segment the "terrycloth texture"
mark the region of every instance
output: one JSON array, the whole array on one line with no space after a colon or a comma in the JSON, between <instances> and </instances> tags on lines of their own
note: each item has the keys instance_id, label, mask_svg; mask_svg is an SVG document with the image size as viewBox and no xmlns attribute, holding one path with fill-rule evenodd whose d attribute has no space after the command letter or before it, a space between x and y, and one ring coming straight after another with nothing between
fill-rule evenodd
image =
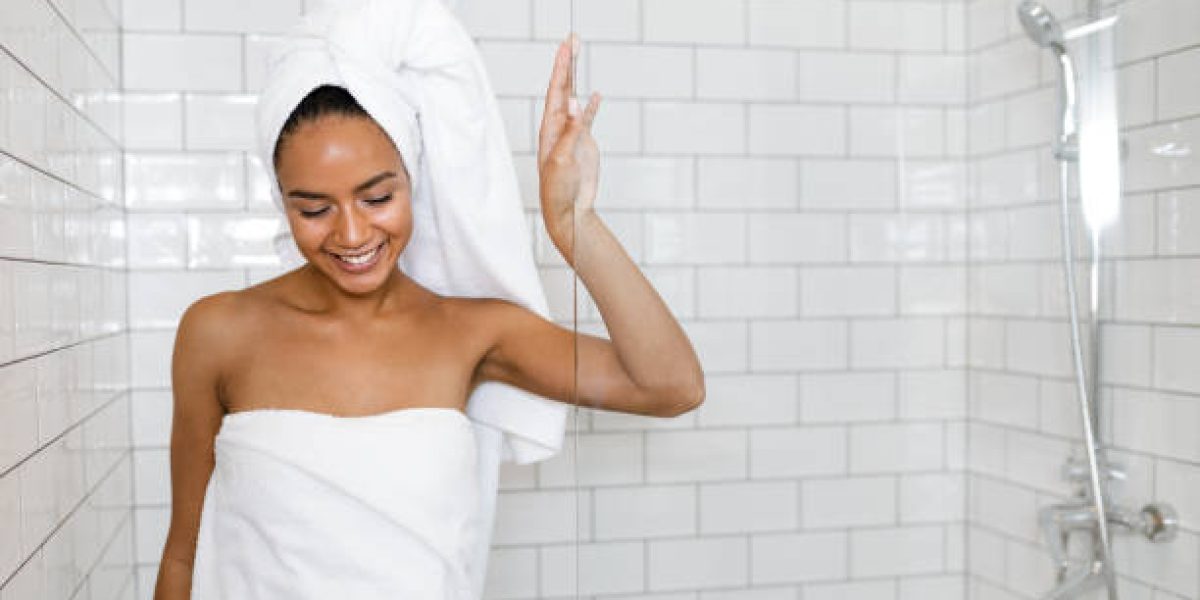
<instances>
[{"instance_id":1,"label":"terrycloth texture","mask_svg":"<svg viewBox=\"0 0 1200 600\"><path fill-rule=\"evenodd\" d=\"M283 207L272 162L274 144L288 115L310 90L327 83L346 87L395 142L412 177L414 233L398 261L400 268L422 285L444 296L495 297L510 300L548 319L549 311L537 271L504 125L481 58L469 34L441 0L318 0L271 55L268 75L258 103L257 120L259 151L277 207ZM497 460L526 464L549 458L561 448L568 405L505 384L488 381L475 388L466 412L474 420L503 432ZM275 245L288 269L304 264L285 225Z\"/></svg>"},{"instance_id":2,"label":"terrycloth texture","mask_svg":"<svg viewBox=\"0 0 1200 600\"><path fill-rule=\"evenodd\" d=\"M258 409L226 415L215 441L215 466L205 493L193 571L191 600L472 600L481 596L482 571L486 566L477 552L485 532L481 514L480 466L474 422L455 409L418 407L361 417L340 417L300 410Z\"/></svg>"}]
</instances>

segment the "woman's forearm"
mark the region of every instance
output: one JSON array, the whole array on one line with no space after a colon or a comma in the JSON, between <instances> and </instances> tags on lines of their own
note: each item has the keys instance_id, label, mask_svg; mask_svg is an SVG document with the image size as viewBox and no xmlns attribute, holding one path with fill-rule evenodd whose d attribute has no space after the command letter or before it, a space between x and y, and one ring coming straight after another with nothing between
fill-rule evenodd
<instances>
[{"instance_id":1,"label":"woman's forearm","mask_svg":"<svg viewBox=\"0 0 1200 600\"><path fill-rule=\"evenodd\" d=\"M153 600L188 600L191 592L192 565L182 561L164 558L160 563L153 596Z\"/></svg>"},{"instance_id":2,"label":"woman's forearm","mask_svg":"<svg viewBox=\"0 0 1200 600\"><path fill-rule=\"evenodd\" d=\"M574 240L574 257L567 257L595 302L607 328L611 342L631 379L644 389L681 391L693 395L696 403L701 402L704 391L703 372L698 358L689 340L663 300L594 210L585 210L576 217ZM581 368L586 369L587 356L580 356Z\"/></svg>"}]
</instances>

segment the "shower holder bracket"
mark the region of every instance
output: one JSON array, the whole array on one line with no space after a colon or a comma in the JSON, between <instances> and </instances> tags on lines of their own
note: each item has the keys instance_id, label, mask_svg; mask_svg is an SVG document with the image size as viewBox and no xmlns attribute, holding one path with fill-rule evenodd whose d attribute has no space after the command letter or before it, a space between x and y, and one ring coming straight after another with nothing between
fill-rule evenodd
<instances>
[{"instance_id":1,"label":"shower holder bracket","mask_svg":"<svg viewBox=\"0 0 1200 600\"><path fill-rule=\"evenodd\" d=\"M1062 479L1073 484L1086 484L1090 476L1088 463L1080 459L1070 458L1063 466L1061 471ZM1099 466L1103 481L1124 481L1126 477L1125 467L1121 463L1101 460Z\"/></svg>"},{"instance_id":2,"label":"shower holder bracket","mask_svg":"<svg viewBox=\"0 0 1200 600\"><path fill-rule=\"evenodd\" d=\"M1073 135L1070 140L1056 142L1053 148L1053 155L1057 160L1069 162L1077 162L1079 159L1079 146Z\"/></svg>"}]
</instances>

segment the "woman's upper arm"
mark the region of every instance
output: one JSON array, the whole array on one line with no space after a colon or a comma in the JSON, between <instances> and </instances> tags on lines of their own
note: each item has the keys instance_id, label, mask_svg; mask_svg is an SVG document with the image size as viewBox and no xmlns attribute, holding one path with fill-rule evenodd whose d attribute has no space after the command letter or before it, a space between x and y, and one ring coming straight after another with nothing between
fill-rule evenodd
<instances>
[{"instance_id":1,"label":"woman's upper arm","mask_svg":"<svg viewBox=\"0 0 1200 600\"><path fill-rule=\"evenodd\" d=\"M500 381L560 401L571 403L573 394L578 394L578 404L611 411L651 416L675 416L673 399L658 391L642 388L632 379L622 364L610 340L581 332L575 333L518 304L506 300L488 298L478 313L484 320L483 328L488 332L489 346L479 368L479 379ZM578 366L575 360L576 350L578 354Z\"/></svg>"},{"instance_id":2,"label":"woman's upper arm","mask_svg":"<svg viewBox=\"0 0 1200 600\"><path fill-rule=\"evenodd\" d=\"M224 412L219 395L223 350L228 347L228 332L235 329L229 319L229 294L223 293L201 298L188 307L182 316L176 332L171 364L173 407L170 441L170 477L172 493L170 524L162 560L174 560L192 566L205 491L214 466L213 444Z\"/></svg>"}]
</instances>

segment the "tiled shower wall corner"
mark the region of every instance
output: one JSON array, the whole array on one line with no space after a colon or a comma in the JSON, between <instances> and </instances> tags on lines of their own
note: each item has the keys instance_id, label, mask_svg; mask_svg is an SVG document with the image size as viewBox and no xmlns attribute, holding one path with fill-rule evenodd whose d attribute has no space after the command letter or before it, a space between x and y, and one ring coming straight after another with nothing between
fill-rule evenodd
<instances>
[{"instance_id":1,"label":"tiled shower wall corner","mask_svg":"<svg viewBox=\"0 0 1200 600\"><path fill-rule=\"evenodd\" d=\"M1009 0L970 0L967 5L967 38L970 49L968 162L970 166L970 385L968 549L971 597L980 600L1036 599L1053 587L1054 571L1036 525L1038 508L1065 500L1071 491L1058 472L1067 456L1080 450L1080 428L1074 392L1058 228L1057 166L1049 146L1056 135L1056 63L1025 36ZM1107 235L1102 276L1110 279L1102 296L1102 433L1129 477L1117 487L1116 502L1137 509L1149 501L1171 502L1179 511L1183 529L1175 541L1160 546L1129 535L1116 535L1115 548L1122 599L1200 599L1200 384L1195 361L1200 352L1200 166L1195 150L1200 141L1200 7L1194 0L1129 0L1116 3L1121 131L1129 149L1123 172L1125 192L1119 222ZM1067 24L1077 24L1086 11L1086 2L1062 0L1046 4Z\"/></svg>"},{"instance_id":2,"label":"tiled shower wall corner","mask_svg":"<svg viewBox=\"0 0 1200 600\"><path fill-rule=\"evenodd\" d=\"M581 90L604 94L595 132L604 154L598 210L684 323L709 373L707 403L697 412L670 420L583 411L576 457L570 436L562 455L541 465L503 470L487 596L511 598L593 595L789 598L847 594L859 598L962 598L965 399L964 54L961 4L955 1L576 0L576 22L586 45L579 68ZM250 284L277 273L268 238L280 224L252 149L253 101L262 81L264 52L304 6L295 0L253 2L126 0L124 74L128 96L127 159L139 582L142 597L149 599L168 520L169 356L178 315L197 296ZM481 47L507 122L547 290L557 321L568 325L572 311L571 275L546 239L537 209L535 139L554 46L569 29L568 3L562 0L464 0L462 15ZM584 329L602 330L595 308L583 307ZM585 572L574 573L576 546Z\"/></svg>"},{"instance_id":3,"label":"tiled shower wall corner","mask_svg":"<svg viewBox=\"0 0 1200 600\"><path fill-rule=\"evenodd\" d=\"M0 5L0 599L134 599L136 590L133 572L134 527L131 509L133 482L130 436L128 347L119 70L118 3L102 0L5 0Z\"/></svg>"}]
</instances>

